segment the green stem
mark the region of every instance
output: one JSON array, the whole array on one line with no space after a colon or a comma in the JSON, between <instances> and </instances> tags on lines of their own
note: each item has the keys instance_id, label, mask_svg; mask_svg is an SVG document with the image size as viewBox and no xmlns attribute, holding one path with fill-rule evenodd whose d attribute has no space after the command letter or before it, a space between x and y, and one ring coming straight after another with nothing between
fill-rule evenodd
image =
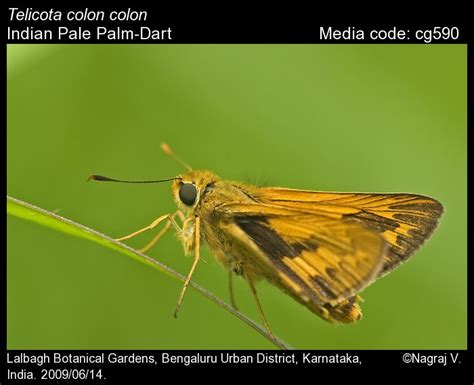
<instances>
[{"instance_id":1,"label":"green stem","mask_svg":"<svg viewBox=\"0 0 474 385\"><path fill-rule=\"evenodd\" d=\"M61 231L70 235L86 239L124 254L140 262L157 269L176 279L184 282L186 277L162 263L147 255L143 254L137 250L131 247L95 230L58 215L49 211L18 199L7 196L7 213L20 218ZM280 349L291 349L291 347L278 338L273 336L264 328L195 282L191 281L189 285L202 295L233 315L255 330Z\"/></svg>"}]
</instances>

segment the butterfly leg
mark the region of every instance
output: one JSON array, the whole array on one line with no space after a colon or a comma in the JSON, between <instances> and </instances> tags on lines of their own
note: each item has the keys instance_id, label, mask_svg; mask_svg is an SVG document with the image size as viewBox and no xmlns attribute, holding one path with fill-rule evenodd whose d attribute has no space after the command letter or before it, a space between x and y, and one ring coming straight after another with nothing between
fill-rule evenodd
<instances>
[{"instance_id":1,"label":"butterfly leg","mask_svg":"<svg viewBox=\"0 0 474 385\"><path fill-rule=\"evenodd\" d=\"M177 224L175 220L175 216L179 215L178 213L182 214L181 211L178 211L169 216L168 221L164 227L160 231L150 242L141 249L139 250L141 253L145 253L156 244L161 237L172 227L173 225L178 233L178 234L182 231L178 224Z\"/></svg>"},{"instance_id":2,"label":"butterfly leg","mask_svg":"<svg viewBox=\"0 0 474 385\"><path fill-rule=\"evenodd\" d=\"M266 329L270 335L274 338L274 336L271 330L267 321L262 307L259 299L257 293L252 275L247 272L246 273L244 269L245 274L245 278L246 277L250 287L252 293L256 302L259 313L262 320Z\"/></svg>"},{"instance_id":3,"label":"butterfly leg","mask_svg":"<svg viewBox=\"0 0 474 385\"><path fill-rule=\"evenodd\" d=\"M184 214L181 210L178 210L176 213L176 214L180 219L182 223L183 221L183 224L186 218Z\"/></svg>"},{"instance_id":4,"label":"butterfly leg","mask_svg":"<svg viewBox=\"0 0 474 385\"><path fill-rule=\"evenodd\" d=\"M189 285L191 278L198 263L200 258L200 218L196 216L194 226L194 235L195 239L194 246L195 247L194 254L194 260L190 271L184 283L178 302L175 309L174 316L176 318L179 310L182 303L183 298L187 288Z\"/></svg>"},{"instance_id":5,"label":"butterfly leg","mask_svg":"<svg viewBox=\"0 0 474 385\"><path fill-rule=\"evenodd\" d=\"M229 270L228 279L228 285L230 298L231 304L234 309L238 310L235 300L233 286L233 272L230 268Z\"/></svg>"},{"instance_id":6,"label":"butterfly leg","mask_svg":"<svg viewBox=\"0 0 474 385\"><path fill-rule=\"evenodd\" d=\"M149 225L141 229L123 237L117 238L116 241L121 241L129 239L138 235L144 232L152 229L159 225L162 221L169 218L171 214L168 214L161 216Z\"/></svg>"}]
</instances>

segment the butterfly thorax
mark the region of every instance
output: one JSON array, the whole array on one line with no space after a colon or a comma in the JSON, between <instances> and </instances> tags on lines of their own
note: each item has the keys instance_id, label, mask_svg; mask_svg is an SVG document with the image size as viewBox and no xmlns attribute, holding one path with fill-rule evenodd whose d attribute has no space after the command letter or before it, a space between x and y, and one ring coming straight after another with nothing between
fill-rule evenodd
<instances>
[{"instance_id":1,"label":"butterfly thorax","mask_svg":"<svg viewBox=\"0 0 474 385\"><path fill-rule=\"evenodd\" d=\"M224 215L222 209L224 205L251 203L255 203L255 198L253 198L251 191L252 187L241 183L221 180L205 187L200 201L195 210L195 214L202 218L201 226L203 239L204 239L214 257L228 269L230 269L239 275L243 274L242 264L245 262L242 254L246 252L240 248L238 242L236 242L223 232L215 229L223 228L232 220ZM252 270L256 279L260 279L260 275L256 270L256 266L246 260L245 263L248 271Z\"/></svg>"}]
</instances>

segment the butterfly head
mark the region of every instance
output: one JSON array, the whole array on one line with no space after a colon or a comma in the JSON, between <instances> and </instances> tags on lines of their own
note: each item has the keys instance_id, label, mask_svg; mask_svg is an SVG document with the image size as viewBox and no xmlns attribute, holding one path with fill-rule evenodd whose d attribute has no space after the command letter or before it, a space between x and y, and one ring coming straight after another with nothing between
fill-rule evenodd
<instances>
[{"instance_id":1,"label":"butterfly head","mask_svg":"<svg viewBox=\"0 0 474 385\"><path fill-rule=\"evenodd\" d=\"M174 198L179 208L184 209L191 209L197 206L202 196L206 193L212 190L215 183L221 179L213 173L209 171L192 170L175 178L172 185L172 190Z\"/></svg>"}]
</instances>

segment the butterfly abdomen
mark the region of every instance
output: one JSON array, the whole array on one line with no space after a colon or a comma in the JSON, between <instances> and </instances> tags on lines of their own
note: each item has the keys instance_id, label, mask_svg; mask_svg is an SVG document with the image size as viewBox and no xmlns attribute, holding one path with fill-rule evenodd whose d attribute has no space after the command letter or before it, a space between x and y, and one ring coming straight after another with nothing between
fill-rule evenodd
<instances>
[{"instance_id":1,"label":"butterfly abdomen","mask_svg":"<svg viewBox=\"0 0 474 385\"><path fill-rule=\"evenodd\" d=\"M358 302L363 300L360 296L357 295L344 300L334 305L328 303L323 305L317 305L311 302L303 303L309 310L324 320L330 323L354 323L358 321L362 318L362 311Z\"/></svg>"},{"instance_id":2,"label":"butterfly abdomen","mask_svg":"<svg viewBox=\"0 0 474 385\"><path fill-rule=\"evenodd\" d=\"M325 309L329 312L330 317L330 321L344 323L354 323L362 318L362 312L360 307L358 303L361 299L358 295L352 297L341 302L334 306L328 304L324 305Z\"/></svg>"}]
</instances>

